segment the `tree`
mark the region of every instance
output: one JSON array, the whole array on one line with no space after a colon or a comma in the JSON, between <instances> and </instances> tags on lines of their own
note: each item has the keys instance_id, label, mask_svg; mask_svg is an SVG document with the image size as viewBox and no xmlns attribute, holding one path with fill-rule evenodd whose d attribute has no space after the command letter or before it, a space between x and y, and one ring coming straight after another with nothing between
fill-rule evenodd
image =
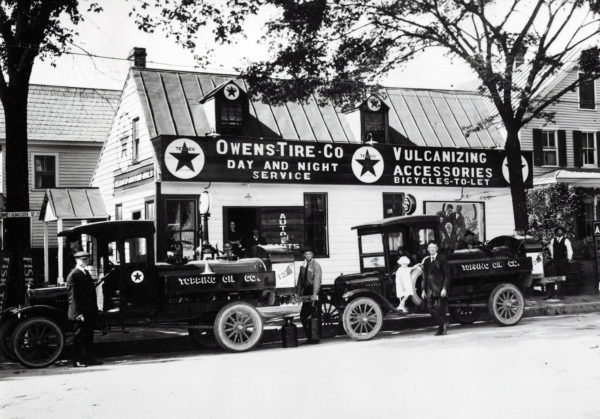
<instances>
[{"instance_id":1,"label":"tree","mask_svg":"<svg viewBox=\"0 0 600 419\"><path fill-rule=\"evenodd\" d=\"M552 119L552 114L546 108L580 83L598 77L600 69L599 48L584 48L598 34L600 2L596 0L387 0L378 1L358 0L235 0L230 8L220 6L223 2L156 1L151 4L145 1L135 11L140 29L153 31L156 26L163 26L183 45L192 49L197 47L199 31L205 26L213 28L216 42L230 42L243 31L245 18L276 8L276 16L265 25L272 53L269 60L255 62L243 70L242 74L250 83L251 93L260 94L267 102L278 103L288 100L304 100L314 91L340 105L354 104L376 90L382 77L426 49L437 47L467 63L480 80L482 92L491 100L506 131L505 149L507 153L516 230L525 230L527 226L526 197L521 168L521 149L518 132L534 118ZM546 97L540 96L548 80L567 64L567 57L581 50L579 63L584 76L558 92ZM157 14L150 11L152 5L156 7ZM521 58L525 64L516 66Z\"/></svg>"},{"instance_id":2,"label":"tree","mask_svg":"<svg viewBox=\"0 0 600 419\"><path fill-rule=\"evenodd\" d=\"M8 211L29 211L27 108L30 78L36 58L47 59L61 54L76 34L72 26L76 26L83 19L80 9L80 2L76 0L1 0L0 5L0 100L4 109L6 133L6 205ZM14 251L19 253L30 247L30 220L26 218L9 218L4 221L5 229L5 243ZM88 3L88 12L98 12L102 9L95 3Z\"/></svg>"}]
</instances>

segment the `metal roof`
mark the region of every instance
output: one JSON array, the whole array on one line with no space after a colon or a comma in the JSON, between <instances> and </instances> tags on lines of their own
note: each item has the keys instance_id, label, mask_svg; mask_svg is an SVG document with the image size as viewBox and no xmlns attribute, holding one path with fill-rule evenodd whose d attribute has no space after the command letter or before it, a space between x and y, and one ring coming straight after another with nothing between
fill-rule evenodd
<instances>
[{"instance_id":1,"label":"metal roof","mask_svg":"<svg viewBox=\"0 0 600 419\"><path fill-rule=\"evenodd\" d=\"M99 188L55 188L53 189L47 189L43 201L39 219L43 221L54 221L59 219L72 220L108 219L108 214Z\"/></svg>"},{"instance_id":2,"label":"metal roof","mask_svg":"<svg viewBox=\"0 0 600 419\"><path fill-rule=\"evenodd\" d=\"M110 130L119 101L121 92L116 90L38 85L31 85L29 89L28 104L28 139L44 141L76 141L103 144ZM0 119L0 138L5 138L5 121L3 115ZM4 113L3 109L0 104L0 113Z\"/></svg>"},{"instance_id":3,"label":"metal roof","mask_svg":"<svg viewBox=\"0 0 600 419\"><path fill-rule=\"evenodd\" d=\"M504 140L500 131L495 126L465 136L469 128L490 116L481 96L473 92L399 88L387 87L382 90L381 97L389 108L390 143L423 146L481 148L491 148L501 146ZM215 89L233 80L246 91L247 87L244 81L235 76L206 73L134 68L131 73L143 106L151 138L161 135L203 136L210 132L211 122L202 102L215 93ZM258 100L251 100L249 106L248 137L305 141L355 143L360 142L360 132L352 132L349 116L328 102L320 105L317 97L313 94L306 103L288 102L281 106L270 106Z\"/></svg>"}]
</instances>

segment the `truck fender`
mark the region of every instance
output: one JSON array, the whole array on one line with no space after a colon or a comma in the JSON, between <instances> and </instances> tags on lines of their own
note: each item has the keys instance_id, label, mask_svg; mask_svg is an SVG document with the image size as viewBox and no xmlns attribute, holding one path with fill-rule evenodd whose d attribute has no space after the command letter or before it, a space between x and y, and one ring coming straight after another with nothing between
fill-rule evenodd
<instances>
[{"instance_id":1,"label":"truck fender","mask_svg":"<svg viewBox=\"0 0 600 419\"><path fill-rule=\"evenodd\" d=\"M23 307L17 308L12 310L12 316L10 317L21 319L29 318L35 316L42 316L51 318L62 324L67 321L67 313L54 307L45 305L37 305L33 306Z\"/></svg>"},{"instance_id":2,"label":"truck fender","mask_svg":"<svg viewBox=\"0 0 600 419\"><path fill-rule=\"evenodd\" d=\"M385 311L394 310L395 308L385 297L378 293L376 293L369 289L357 289L350 291L346 292L342 297L347 303L359 297L368 297L378 302Z\"/></svg>"}]
</instances>

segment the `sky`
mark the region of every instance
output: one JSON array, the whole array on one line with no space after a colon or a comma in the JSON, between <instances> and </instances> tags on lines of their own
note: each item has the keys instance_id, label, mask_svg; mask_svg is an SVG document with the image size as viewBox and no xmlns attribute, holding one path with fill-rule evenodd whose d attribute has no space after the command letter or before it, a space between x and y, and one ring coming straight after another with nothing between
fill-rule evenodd
<instances>
[{"instance_id":1,"label":"sky","mask_svg":"<svg viewBox=\"0 0 600 419\"><path fill-rule=\"evenodd\" d=\"M79 35L74 42L78 47L73 46L70 51L82 53L80 47L92 54L125 59L133 47L144 47L147 51L148 67L187 70L199 70L191 52L185 50L159 31L153 34L147 34L138 30L132 18L128 14L132 3L121 0L103 0L102 5L105 12L98 14L85 14L87 20L78 26ZM32 83L39 84L116 89L122 89L130 63L123 60L92 58L85 56L67 54L54 60L55 67L48 61L37 61L32 75ZM424 53L400 69L391 74L389 78L383 81L386 85L403 87L452 88L473 80L474 76L466 65L456 59L451 60L443 55L441 50L437 49ZM213 62L207 71L231 71L251 59L264 57L266 47L255 41L260 32L261 22L253 21L246 27L251 36L236 45L217 48Z\"/></svg>"}]
</instances>

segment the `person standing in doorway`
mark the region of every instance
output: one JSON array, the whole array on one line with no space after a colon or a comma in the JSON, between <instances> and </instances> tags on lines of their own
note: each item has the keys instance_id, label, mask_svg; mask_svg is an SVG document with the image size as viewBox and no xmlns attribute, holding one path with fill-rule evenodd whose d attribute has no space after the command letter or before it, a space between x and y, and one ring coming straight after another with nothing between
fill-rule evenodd
<instances>
[{"instance_id":1,"label":"person standing in doorway","mask_svg":"<svg viewBox=\"0 0 600 419\"><path fill-rule=\"evenodd\" d=\"M318 300L318 296L321 285L322 277L322 270L320 264L314 260L314 254L311 248L304 248L304 261L300 269L297 284L297 295L301 297L304 296L310 296L310 302L304 301L301 308L300 317L304 332L307 337L307 343L318 343L311 339L310 326L310 318L315 311L320 314L320 306Z\"/></svg>"},{"instance_id":2,"label":"person standing in doorway","mask_svg":"<svg viewBox=\"0 0 600 419\"><path fill-rule=\"evenodd\" d=\"M554 237L550 243L549 250L552 258L555 275L560 276L567 276L569 264L573 256L572 246L570 240L564 236L564 228L560 227L554 228ZM548 283L546 287L547 294L545 299L551 299L563 296L563 283L559 284L558 294L554 283Z\"/></svg>"},{"instance_id":3,"label":"person standing in doorway","mask_svg":"<svg viewBox=\"0 0 600 419\"><path fill-rule=\"evenodd\" d=\"M69 303L68 312L68 319L75 322L75 330L73 338L73 366L78 367L84 367L90 365L99 365L103 363L95 359L93 352L94 326L98 311L96 292L95 285L90 273L86 270L89 260L89 254L85 252L81 251L75 254L76 266L70 273L67 278L68 298Z\"/></svg>"},{"instance_id":4,"label":"person standing in doorway","mask_svg":"<svg viewBox=\"0 0 600 419\"><path fill-rule=\"evenodd\" d=\"M236 256L240 257L243 253L242 240L242 235L238 232L236 222L234 221L230 221L229 224L228 236L227 239L231 244L233 248L233 252L234 252Z\"/></svg>"},{"instance_id":5,"label":"person standing in doorway","mask_svg":"<svg viewBox=\"0 0 600 419\"><path fill-rule=\"evenodd\" d=\"M429 255L423 261L423 287L422 296L426 303L427 310L434 319L438 325L438 329L434 335L446 335L449 325L446 319L447 307L447 294L450 284L450 273L449 266L445 257L438 252L438 246L436 242L430 241L427 247Z\"/></svg>"}]
</instances>

